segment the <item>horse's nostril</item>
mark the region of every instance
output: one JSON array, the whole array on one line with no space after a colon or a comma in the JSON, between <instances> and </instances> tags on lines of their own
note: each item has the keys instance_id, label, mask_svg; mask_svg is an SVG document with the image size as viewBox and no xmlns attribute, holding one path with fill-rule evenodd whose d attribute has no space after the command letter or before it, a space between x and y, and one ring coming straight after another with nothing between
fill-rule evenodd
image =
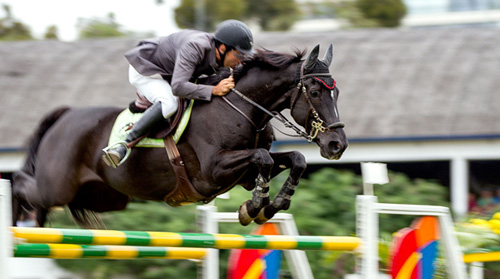
<instances>
[{"instance_id":1,"label":"horse's nostril","mask_svg":"<svg viewBox=\"0 0 500 279\"><path fill-rule=\"evenodd\" d=\"M342 149L342 144L340 142L336 141L330 141L329 144L329 149L336 152Z\"/></svg>"}]
</instances>

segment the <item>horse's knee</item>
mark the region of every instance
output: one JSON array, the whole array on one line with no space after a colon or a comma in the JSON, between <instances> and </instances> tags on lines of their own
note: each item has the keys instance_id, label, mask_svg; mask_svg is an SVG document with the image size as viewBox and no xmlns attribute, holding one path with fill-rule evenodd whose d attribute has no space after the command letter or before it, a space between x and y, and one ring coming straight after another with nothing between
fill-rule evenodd
<instances>
[{"instance_id":1,"label":"horse's knee","mask_svg":"<svg viewBox=\"0 0 500 279\"><path fill-rule=\"evenodd\" d=\"M255 152L253 158L253 162L257 167L262 175L262 176L268 180L270 179L271 171L274 165L274 161L271 155L268 150L264 149L260 148L262 149L257 149L257 152Z\"/></svg>"},{"instance_id":2,"label":"horse's knee","mask_svg":"<svg viewBox=\"0 0 500 279\"><path fill-rule=\"evenodd\" d=\"M301 174L306 170L307 166L306 160L305 156L301 153L297 151L293 151L291 156L292 164L292 169Z\"/></svg>"}]
</instances>

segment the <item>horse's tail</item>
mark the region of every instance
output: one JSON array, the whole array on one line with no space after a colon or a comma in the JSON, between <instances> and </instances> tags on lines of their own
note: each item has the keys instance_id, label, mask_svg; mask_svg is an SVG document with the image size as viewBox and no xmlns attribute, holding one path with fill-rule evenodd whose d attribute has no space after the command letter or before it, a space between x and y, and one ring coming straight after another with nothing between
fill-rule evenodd
<instances>
[{"instance_id":1,"label":"horse's tail","mask_svg":"<svg viewBox=\"0 0 500 279\"><path fill-rule=\"evenodd\" d=\"M98 214L94 211L78 207L68 203L68 207L72 216L74 221L81 227L82 227L86 229L106 229L106 228L102 220Z\"/></svg>"},{"instance_id":2,"label":"horse's tail","mask_svg":"<svg viewBox=\"0 0 500 279\"><path fill-rule=\"evenodd\" d=\"M27 148L27 156L23 167L18 171L13 174L12 193L12 211L13 225L15 225L22 215L27 216L35 209L32 205L30 201L32 198L28 197L29 193L33 195L32 191L36 189L35 172L36 155L42 139L47 132L57 121L61 116L69 110L69 107L61 107L51 112L43 119L38 128L29 141ZM46 215L46 211L38 210L37 213L37 219L39 226L44 224Z\"/></svg>"},{"instance_id":3,"label":"horse's tail","mask_svg":"<svg viewBox=\"0 0 500 279\"><path fill-rule=\"evenodd\" d=\"M27 157L24 166L22 167L22 171L29 175L34 176L35 174L35 167L36 155L41 141L48 130L56 123L58 119L70 109L69 107L61 107L56 109L44 117L38 128L31 138L27 147Z\"/></svg>"}]
</instances>

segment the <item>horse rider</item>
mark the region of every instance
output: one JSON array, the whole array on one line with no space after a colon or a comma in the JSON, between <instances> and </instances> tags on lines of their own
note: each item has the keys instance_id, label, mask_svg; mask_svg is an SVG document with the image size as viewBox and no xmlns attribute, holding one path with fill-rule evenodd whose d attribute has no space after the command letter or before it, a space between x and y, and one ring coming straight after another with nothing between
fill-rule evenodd
<instances>
[{"instance_id":1,"label":"horse rider","mask_svg":"<svg viewBox=\"0 0 500 279\"><path fill-rule=\"evenodd\" d=\"M215 86L196 84L189 81L203 74L212 75L218 67L234 67L241 63L242 58L253 53L253 36L247 25L237 20L226 20L218 25L215 33L209 33L193 30L183 30L164 37L141 41L136 47L125 53L126 58L130 64L129 69L129 82L137 88L138 99L135 106L146 108L145 104L152 104L133 127L125 140L127 144L118 144L104 149L103 161L109 166L117 166L121 164L126 155L129 143L147 134L154 125L161 120L171 117L178 110L178 97L206 101L210 101L213 96L225 96L235 85L232 76L222 80Z\"/></svg>"}]
</instances>

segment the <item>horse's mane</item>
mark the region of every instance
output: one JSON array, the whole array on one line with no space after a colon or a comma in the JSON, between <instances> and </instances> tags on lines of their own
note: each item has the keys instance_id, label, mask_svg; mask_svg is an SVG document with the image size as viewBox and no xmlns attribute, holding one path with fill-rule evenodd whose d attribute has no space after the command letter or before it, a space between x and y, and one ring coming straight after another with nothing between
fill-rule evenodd
<instances>
[{"instance_id":1,"label":"horse's mane","mask_svg":"<svg viewBox=\"0 0 500 279\"><path fill-rule=\"evenodd\" d=\"M293 54L282 53L269 50L264 48L262 49L257 49L255 55L248 59L242 61L242 65L235 68L233 72L233 76L236 82L248 72L252 68L257 67L264 70L276 70L283 69L294 63L301 61L305 54L305 50L299 51L301 50L296 49ZM227 77L231 74L229 68L220 68L218 72L206 79L203 83L213 85L217 84L221 80Z\"/></svg>"}]
</instances>

